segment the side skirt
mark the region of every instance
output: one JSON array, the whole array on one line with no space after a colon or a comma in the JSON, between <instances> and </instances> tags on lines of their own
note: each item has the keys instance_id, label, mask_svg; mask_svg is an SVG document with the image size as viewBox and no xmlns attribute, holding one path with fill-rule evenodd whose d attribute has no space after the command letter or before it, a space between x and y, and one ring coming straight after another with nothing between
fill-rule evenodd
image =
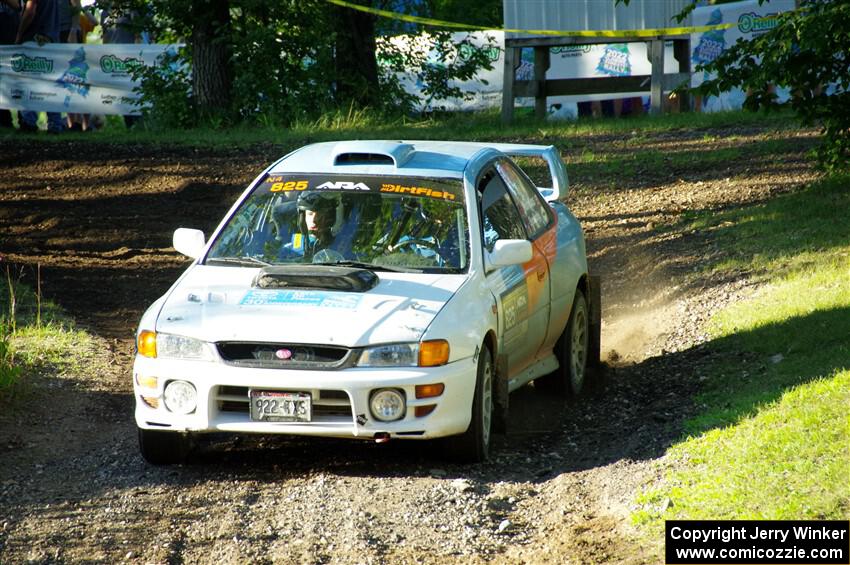
<instances>
[{"instance_id":1,"label":"side skirt","mask_svg":"<svg viewBox=\"0 0 850 565\"><path fill-rule=\"evenodd\" d=\"M535 379L548 374L556 370L560 365L554 353L550 353L549 355L536 361L536 362L508 381L508 391L512 392L518 389Z\"/></svg>"}]
</instances>

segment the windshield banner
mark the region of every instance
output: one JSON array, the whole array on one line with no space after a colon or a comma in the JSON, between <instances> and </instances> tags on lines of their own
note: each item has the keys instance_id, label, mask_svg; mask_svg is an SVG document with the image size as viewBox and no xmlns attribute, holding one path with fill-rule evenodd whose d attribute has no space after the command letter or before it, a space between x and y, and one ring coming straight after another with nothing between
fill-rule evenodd
<instances>
[{"instance_id":1,"label":"windshield banner","mask_svg":"<svg viewBox=\"0 0 850 565\"><path fill-rule=\"evenodd\" d=\"M312 191L351 193L389 193L401 196L409 196L459 202L463 201L462 185L458 182L453 183L432 179L407 179L400 177L370 176L306 175L276 174L271 172L258 187L258 193L283 193L290 198L294 197L290 193L297 194L304 191Z\"/></svg>"},{"instance_id":2,"label":"windshield banner","mask_svg":"<svg viewBox=\"0 0 850 565\"><path fill-rule=\"evenodd\" d=\"M181 45L143 44L45 44L40 46L34 42L0 47L0 108L38 111L131 115L142 113L135 103L140 96L133 90L139 83L132 78L132 70L141 65L153 66L165 52L176 52Z\"/></svg>"}]
</instances>

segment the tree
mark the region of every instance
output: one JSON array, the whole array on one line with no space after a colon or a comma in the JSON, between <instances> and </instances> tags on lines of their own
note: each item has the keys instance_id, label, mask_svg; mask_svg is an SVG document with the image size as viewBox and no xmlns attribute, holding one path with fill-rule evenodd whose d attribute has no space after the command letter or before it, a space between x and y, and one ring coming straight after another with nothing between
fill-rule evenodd
<instances>
[{"instance_id":1,"label":"tree","mask_svg":"<svg viewBox=\"0 0 850 565\"><path fill-rule=\"evenodd\" d=\"M469 79L480 66L489 66L488 51L482 51L468 41L453 41L449 33L435 34L439 40L432 51L388 54L379 66L377 45L382 37L401 31L397 21L346 8L336 7L323 0L191 0L182 3L169 0L97 0L139 15L133 25L154 32L160 41L185 43L185 48L163 58L157 67L139 67L136 73L142 81L141 98L147 109L148 124L170 127L191 127L201 119L219 125L241 121L255 121L268 125L315 119L326 112L352 106L396 113L412 108L394 73L406 64L406 70L419 68L424 93L432 99L460 94L450 81ZM402 9L416 0L357 0L364 5L381 9Z\"/></svg>"},{"instance_id":2,"label":"tree","mask_svg":"<svg viewBox=\"0 0 850 565\"><path fill-rule=\"evenodd\" d=\"M742 40L727 48L713 61L697 68L715 74L716 78L705 81L695 90L704 95L716 95L735 87L746 89L750 93L743 105L749 110L778 108L774 86L787 87L791 92L790 106L804 124L821 126L825 137L817 150L819 161L826 170L846 170L850 165L850 54L850 3L846 0L805 0L798 9L781 14L776 27L749 40Z\"/></svg>"},{"instance_id":3,"label":"tree","mask_svg":"<svg viewBox=\"0 0 850 565\"><path fill-rule=\"evenodd\" d=\"M227 114L231 109L231 95L232 79L231 64L233 48L232 43L230 13L230 4L228 0L191 0L191 24L192 80L195 103L202 113Z\"/></svg>"},{"instance_id":4,"label":"tree","mask_svg":"<svg viewBox=\"0 0 850 565\"><path fill-rule=\"evenodd\" d=\"M335 10L336 21L335 64L336 91L339 102L348 101L362 107L369 106L375 107L380 105L380 90L378 68L376 56L376 16L336 5Z\"/></svg>"},{"instance_id":5,"label":"tree","mask_svg":"<svg viewBox=\"0 0 850 565\"><path fill-rule=\"evenodd\" d=\"M821 125L824 138L817 150L819 162L826 170L847 170L850 166L850 55L850 0L799 0L798 9L780 14L776 27L749 40L741 40L725 50L710 63L697 65L696 70L714 73L717 77L706 81L693 90L698 94L716 96L733 88L747 89L748 95L743 106L750 110L770 110L779 107L774 91L776 86L785 87L792 91L790 105L804 125ZM694 0L675 17L680 24L694 9L698 2ZM616 4L628 5L630 0L614 0ZM768 0L758 0L763 4Z\"/></svg>"}]
</instances>

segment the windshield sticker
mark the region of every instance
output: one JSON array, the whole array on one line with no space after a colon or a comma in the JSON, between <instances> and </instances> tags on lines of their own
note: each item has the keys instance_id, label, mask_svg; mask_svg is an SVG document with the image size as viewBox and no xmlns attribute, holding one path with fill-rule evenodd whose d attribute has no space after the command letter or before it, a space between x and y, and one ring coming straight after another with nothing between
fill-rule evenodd
<instances>
[{"instance_id":1,"label":"windshield sticker","mask_svg":"<svg viewBox=\"0 0 850 565\"><path fill-rule=\"evenodd\" d=\"M365 176L314 174L269 174L257 187L257 193L281 193L287 195L293 193L298 194L304 191L313 191L351 193L373 193L377 192L447 201L463 202L463 188L461 182L455 179L416 179L393 176Z\"/></svg>"},{"instance_id":2,"label":"windshield sticker","mask_svg":"<svg viewBox=\"0 0 850 565\"><path fill-rule=\"evenodd\" d=\"M451 200L455 200L455 195L446 191L436 190L425 187L415 187L384 183L381 187L381 192L387 192L403 194L408 194L416 196L423 196L440 199Z\"/></svg>"},{"instance_id":3,"label":"windshield sticker","mask_svg":"<svg viewBox=\"0 0 850 565\"><path fill-rule=\"evenodd\" d=\"M328 189L331 190L363 190L368 191L372 190L368 186L361 182L356 183L343 181L337 182L332 182L328 181L314 188L316 190Z\"/></svg>"},{"instance_id":4,"label":"windshield sticker","mask_svg":"<svg viewBox=\"0 0 850 565\"><path fill-rule=\"evenodd\" d=\"M307 189L309 183L305 180L297 180L283 181L283 177L269 177L265 182L270 184L269 192L292 191L303 191Z\"/></svg>"},{"instance_id":5,"label":"windshield sticker","mask_svg":"<svg viewBox=\"0 0 850 565\"><path fill-rule=\"evenodd\" d=\"M303 306L339 309L356 309L362 300L362 296L351 295L347 294L300 290L249 290L241 300L240 305L260 306L273 305Z\"/></svg>"}]
</instances>

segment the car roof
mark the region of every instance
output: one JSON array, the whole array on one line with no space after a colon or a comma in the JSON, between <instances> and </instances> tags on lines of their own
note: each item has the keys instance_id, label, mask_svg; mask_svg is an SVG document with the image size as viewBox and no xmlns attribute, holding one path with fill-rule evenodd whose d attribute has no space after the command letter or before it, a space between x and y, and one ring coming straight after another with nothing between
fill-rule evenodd
<instances>
[{"instance_id":1,"label":"car roof","mask_svg":"<svg viewBox=\"0 0 850 565\"><path fill-rule=\"evenodd\" d=\"M447 141L357 140L319 143L305 146L284 157L271 168L270 173L321 173L416 176L444 178L461 178L469 162L482 151L489 149L506 153L521 154L525 152L537 152L547 149L543 146Z\"/></svg>"}]
</instances>

